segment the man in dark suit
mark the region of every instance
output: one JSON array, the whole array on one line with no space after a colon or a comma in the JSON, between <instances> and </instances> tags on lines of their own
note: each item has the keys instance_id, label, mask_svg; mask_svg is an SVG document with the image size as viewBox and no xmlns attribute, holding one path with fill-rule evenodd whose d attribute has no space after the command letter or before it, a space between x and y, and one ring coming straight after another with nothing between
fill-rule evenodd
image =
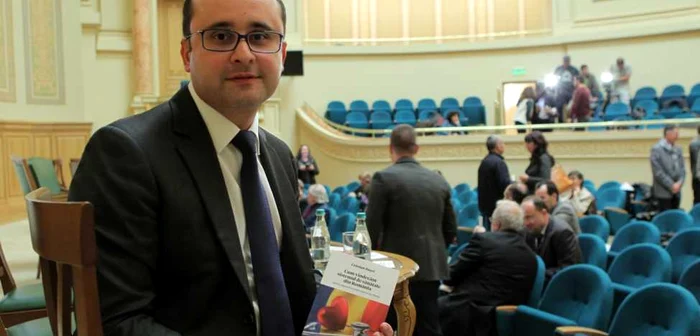
<instances>
[{"instance_id":1,"label":"man in dark suit","mask_svg":"<svg viewBox=\"0 0 700 336\"><path fill-rule=\"evenodd\" d=\"M297 201L297 171L291 151L284 142L258 126L256 112L277 87L286 50L284 39L285 10L282 1L218 0L185 0L183 7L183 35L181 53L185 68L191 75L191 84L183 88L168 101L145 113L118 121L97 131L88 143L71 186L69 198L74 201L89 201L94 205L95 231L99 257L97 272L104 335L222 335L271 336L300 334L315 295L313 271Z\"/></svg>"},{"instance_id":2,"label":"man in dark suit","mask_svg":"<svg viewBox=\"0 0 700 336\"><path fill-rule=\"evenodd\" d=\"M581 262L581 253L576 234L572 231L570 227L559 219L549 215L546 205L541 199L535 196L530 196L523 201L521 205L524 215L524 224L528 231L526 239L529 246L542 258L546 267L545 280L546 284L556 272L565 267L571 265L576 264Z\"/></svg>"},{"instance_id":3,"label":"man in dark suit","mask_svg":"<svg viewBox=\"0 0 700 336\"><path fill-rule=\"evenodd\" d=\"M568 200L560 199L560 195L556 185L552 181L548 180L540 182L536 185L535 194L538 197L543 200L549 211L550 215L561 220L567 224L572 230L577 235L581 233L578 216L573 206Z\"/></svg>"},{"instance_id":4,"label":"man in dark suit","mask_svg":"<svg viewBox=\"0 0 700 336\"><path fill-rule=\"evenodd\" d=\"M511 182L508 168L502 156L505 150L505 145L502 139L496 136L492 135L487 138L486 145L488 152L487 156L483 159L479 167L478 172L479 200L478 198L479 209L483 218L483 223L486 230L490 230L491 225L489 220L496 206L496 202L503 198L504 192L506 188Z\"/></svg>"},{"instance_id":5,"label":"man in dark suit","mask_svg":"<svg viewBox=\"0 0 700 336\"><path fill-rule=\"evenodd\" d=\"M422 167L414 158L418 151L415 130L410 125L399 125L392 132L390 140L390 151L393 165L382 171L375 173L371 182L372 190L367 210L367 224L374 248L406 256L414 260L420 268L417 274L411 280L409 286L411 296L416 308L416 327L414 335L441 335L438 320L437 300L439 281L447 277L446 248L456 237L456 222L451 203L450 187L443 177L429 169Z\"/></svg>"},{"instance_id":6,"label":"man in dark suit","mask_svg":"<svg viewBox=\"0 0 700 336\"><path fill-rule=\"evenodd\" d=\"M473 235L468 245L459 256L458 260L450 265L449 278L442 283L453 288L452 292L439 300L441 329L445 335L496 336L497 332L495 325L495 307L502 305L518 305L527 303L537 271L536 255L528 246L521 231L523 226L523 214L519 205L513 201L501 200L497 205L492 217L492 231Z\"/></svg>"}]
</instances>

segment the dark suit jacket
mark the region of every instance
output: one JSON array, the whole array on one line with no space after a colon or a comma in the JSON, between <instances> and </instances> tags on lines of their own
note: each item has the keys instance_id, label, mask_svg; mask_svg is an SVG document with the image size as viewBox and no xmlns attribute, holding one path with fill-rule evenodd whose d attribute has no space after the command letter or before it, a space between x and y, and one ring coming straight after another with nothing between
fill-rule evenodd
<instances>
[{"instance_id":1,"label":"dark suit jacket","mask_svg":"<svg viewBox=\"0 0 700 336\"><path fill-rule=\"evenodd\" d=\"M542 242L538 248L535 247L535 237L532 233L527 235L527 244L542 258L546 268L545 279L547 283L556 272L565 267L581 262L581 252L577 236L567 224L551 215L549 222L543 236Z\"/></svg>"},{"instance_id":2,"label":"dark suit jacket","mask_svg":"<svg viewBox=\"0 0 700 336\"><path fill-rule=\"evenodd\" d=\"M244 261L233 215L223 177L211 137L186 86L170 100L148 112L118 121L97 131L86 146L81 162L70 189L69 199L90 201L95 207L95 227L99 261L97 271L102 318L105 335L221 335L234 333L238 335L256 335L255 323ZM283 235L280 256L291 305L296 334L300 334L315 294L313 271L297 201L297 170L290 150L281 140L260 128L261 162L270 184L281 219ZM273 317L262 316L262 326L265 320Z\"/></svg>"},{"instance_id":3,"label":"dark suit jacket","mask_svg":"<svg viewBox=\"0 0 700 336\"><path fill-rule=\"evenodd\" d=\"M528 166L525 171L525 173L528 177L527 185L529 190L529 194L533 194L535 190L536 185L540 182L547 181L551 179L551 170L554 165L554 159L550 154L545 152L535 158L531 158Z\"/></svg>"},{"instance_id":4,"label":"dark suit jacket","mask_svg":"<svg viewBox=\"0 0 700 336\"><path fill-rule=\"evenodd\" d=\"M375 249L379 249L408 257L417 262L420 268L413 281L435 281L448 277L446 248L456 237L456 221L451 202L451 188L442 176L422 166L412 158L400 158L395 164L384 170L374 174L371 184L372 189L367 210L367 225Z\"/></svg>"},{"instance_id":5,"label":"dark suit jacket","mask_svg":"<svg viewBox=\"0 0 700 336\"><path fill-rule=\"evenodd\" d=\"M498 305L517 305L527 303L537 271L537 262L535 254L526 243L524 235L515 231L506 230L473 235L466 249L461 252L458 260L450 264L449 279L444 281L445 285L454 287L453 292L440 299L440 312L443 335L494 335L493 312Z\"/></svg>"},{"instance_id":6,"label":"dark suit jacket","mask_svg":"<svg viewBox=\"0 0 700 336\"><path fill-rule=\"evenodd\" d=\"M489 153L482 161L479 167L478 172L479 200L478 198L479 209L481 213L488 217L493 213L497 201L503 199L503 194L506 188L511 182L508 168L502 156L495 153Z\"/></svg>"}]
</instances>

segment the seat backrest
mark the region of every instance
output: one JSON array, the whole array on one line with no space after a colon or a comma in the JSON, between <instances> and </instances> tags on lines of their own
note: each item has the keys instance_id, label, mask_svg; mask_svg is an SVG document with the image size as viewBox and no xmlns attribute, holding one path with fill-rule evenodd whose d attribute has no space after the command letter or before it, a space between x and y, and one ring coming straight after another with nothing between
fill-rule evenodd
<instances>
[{"instance_id":1,"label":"seat backrest","mask_svg":"<svg viewBox=\"0 0 700 336\"><path fill-rule=\"evenodd\" d=\"M620 189L621 187L621 183L617 181L606 181L598 187L598 191L600 191L610 189Z\"/></svg>"},{"instance_id":2,"label":"seat backrest","mask_svg":"<svg viewBox=\"0 0 700 336\"><path fill-rule=\"evenodd\" d=\"M416 121L416 119L415 115L413 111L403 110L398 110L395 115L395 121L397 124L406 123L411 124L411 123L415 125Z\"/></svg>"},{"instance_id":3,"label":"seat backrest","mask_svg":"<svg viewBox=\"0 0 700 336\"><path fill-rule=\"evenodd\" d=\"M346 196L341 199L340 209L342 213L347 212L354 214L359 210L359 204L358 200L354 197L353 197Z\"/></svg>"},{"instance_id":4,"label":"seat backrest","mask_svg":"<svg viewBox=\"0 0 700 336\"><path fill-rule=\"evenodd\" d=\"M609 335L641 335L645 336L660 335L698 335L700 331L700 307L694 296L687 290L680 286L671 284L653 284L635 291L622 302L610 326Z\"/></svg>"},{"instance_id":5,"label":"seat backrest","mask_svg":"<svg viewBox=\"0 0 700 336\"><path fill-rule=\"evenodd\" d=\"M673 84L671 85L670 85L665 88L664 89L662 93L662 97L677 97L685 95L685 92L683 86L678 84Z\"/></svg>"},{"instance_id":6,"label":"seat backrest","mask_svg":"<svg viewBox=\"0 0 700 336\"><path fill-rule=\"evenodd\" d=\"M607 106L605 111L606 115L617 116L626 115L629 111L629 107L625 103L619 102L614 102L616 103L612 103Z\"/></svg>"},{"instance_id":7,"label":"seat backrest","mask_svg":"<svg viewBox=\"0 0 700 336\"><path fill-rule=\"evenodd\" d=\"M625 192L621 190L613 188L603 189L605 190L598 189L596 196L596 205L599 210L603 210L607 207L624 208L625 202Z\"/></svg>"},{"instance_id":8,"label":"seat backrest","mask_svg":"<svg viewBox=\"0 0 700 336\"><path fill-rule=\"evenodd\" d=\"M40 157L32 157L27 160L29 166L37 181L37 187L46 187L50 190L52 194L59 194L65 186L61 172L62 164L60 160L53 160Z\"/></svg>"},{"instance_id":9,"label":"seat backrest","mask_svg":"<svg viewBox=\"0 0 700 336\"><path fill-rule=\"evenodd\" d=\"M582 263L592 265L600 268L604 271L606 269L607 257L605 243L599 236L586 233L579 234L579 243L582 259Z\"/></svg>"},{"instance_id":10,"label":"seat backrest","mask_svg":"<svg viewBox=\"0 0 700 336\"><path fill-rule=\"evenodd\" d=\"M466 226L464 227L470 226L474 222L478 222L478 215L474 217L474 211L472 204L467 204L462 207L459 211L457 218L458 224L460 226ZM478 212L478 205L477 207L477 214Z\"/></svg>"},{"instance_id":11,"label":"seat backrest","mask_svg":"<svg viewBox=\"0 0 700 336\"><path fill-rule=\"evenodd\" d=\"M102 327L96 277L97 249L95 241L93 206L87 202L59 202L51 201L51 191L46 188L40 188L25 196L33 249L39 255L43 279L42 279L49 318L54 334L67 336L72 334L71 321L71 289L74 297L74 311L77 322L77 334L102 336Z\"/></svg>"},{"instance_id":12,"label":"seat backrest","mask_svg":"<svg viewBox=\"0 0 700 336\"><path fill-rule=\"evenodd\" d=\"M664 211L656 216L652 219L652 223L657 226L657 227L661 233L673 233L678 232L684 229L692 227L693 223L692 217L682 210L678 209L673 209Z\"/></svg>"},{"instance_id":13,"label":"seat backrest","mask_svg":"<svg viewBox=\"0 0 700 336\"><path fill-rule=\"evenodd\" d=\"M346 107L344 103L340 101L332 101L328 103L327 108L328 110L335 109L342 110L346 110Z\"/></svg>"},{"instance_id":14,"label":"seat backrest","mask_svg":"<svg viewBox=\"0 0 700 336\"><path fill-rule=\"evenodd\" d=\"M346 186L338 186L332 190L332 194L337 194L341 196L341 197L346 195L349 191L347 190ZM355 190L350 190L353 191Z\"/></svg>"},{"instance_id":15,"label":"seat backrest","mask_svg":"<svg viewBox=\"0 0 700 336\"><path fill-rule=\"evenodd\" d=\"M340 215L338 215L332 223L329 223L329 232L332 241L340 242L342 239L342 232L353 231L349 229L352 227L354 231L355 217L354 213L347 212Z\"/></svg>"},{"instance_id":16,"label":"seat backrest","mask_svg":"<svg viewBox=\"0 0 700 336\"><path fill-rule=\"evenodd\" d=\"M671 238L666 248L666 250L671 257L673 271L672 276L672 282L676 282L680 279L681 275L689 265L700 259L700 228L690 228L676 234Z\"/></svg>"},{"instance_id":17,"label":"seat backrest","mask_svg":"<svg viewBox=\"0 0 700 336\"><path fill-rule=\"evenodd\" d=\"M470 192L472 191L464 191L458 194L458 198L462 204L469 204L472 200L473 194Z\"/></svg>"},{"instance_id":18,"label":"seat backrest","mask_svg":"<svg viewBox=\"0 0 700 336\"><path fill-rule=\"evenodd\" d=\"M693 220L694 225L696 226L700 226L700 204L695 204L691 210L690 209L689 214Z\"/></svg>"},{"instance_id":19,"label":"seat backrest","mask_svg":"<svg viewBox=\"0 0 700 336\"><path fill-rule=\"evenodd\" d=\"M672 106L665 108L661 109L659 113L666 118L674 118L678 115L684 112L683 111L679 106Z\"/></svg>"},{"instance_id":20,"label":"seat backrest","mask_svg":"<svg viewBox=\"0 0 700 336\"><path fill-rule=\"evenodd\" d=\"M661 282L670 282L672 271L671 257L665 250L658 245L646 243L630 246L621 251L619 255L613 261L608 270L611 279L616 283L635 288L639 288L649 284Z\"/></svg>"},{"instance_id":21,"label":"seat backrest","mask_svg":"<svg viewBox=\"0 0 700 336\"><path fill-rule=\"evenodd\" d=\"M457 184L454 188L456 191L458 195L465 191L469 191L471 189L469 184L467 183L459 183L461 184Z\"/></svg>"},{"instance_id":22,"label":"seat backrest","mask_svg":"<svg viewBox=\"0 0 700 336\"><path fill-rule=\"evenodd\" d=\"M0 283L2 287L2 291L5 295L10 292L16 288L16 284L11 272L8 264L4 255L4 252L0 243Z\"/></svg>"},{"instance_id":23,"label":"seat backrest","mask_svg":"<svg viewBox=\"0 0 700 336\"><path fill-rule=\"evenodd\" d=\"M335 193L331 193L329 196L329 206L332 208L337 209L340 205L341 198L342 198L340 194Z\"/></svg>"},{"instance_id":24,"label":"seat backrest","mask_svg":"<svg viewBox=\"0 0 700 336\"><path fill-rule=\"evenodd\" d=\"M37 183L34 176L31 171L28 163L26 159L14 156L11 156L11 160L21 189L22 189L23 195L25 195L34 190L38 188Z\"/></svg>"},{"instance_id":25,"label":"seat backrest","mask_svg":"<svg viewBox=\"0 0 700 336\"><path fill-rule=\"evenodd\" d=\"M437 111L433 109L424 109L426 110L421 110L419 113L418 120L421 121L427 121L432 119L437 113Z\"/></svg>"},{"instance_id":26,"label":"seat backrest","mask_svg":"<svg viewBox=\"0 0 700 336\"><path fill-rule=\"evenodd\" d=\"M483 104L480 98L475 96L471 96L466 98L465 99L463 102L463 106L472 106L476 105L479 106L483 106Z\"/></svg>"},{"instance_id":27,"label":"seat backrest","mask_svg":"<svg viewBox=\"0 0 700 336\"><path fill-rule=\"evenodd\" d=\"M601 330L607 327L611 315L613 300L613 288L611 280L607 274L599 268L594 266L580 264L567 267L556 273L545 290L538 309L576 322L580 326Z\"/></svg>"},{"instance_id":28,"label":"seat backrest","mask_svg":"<svg viewBox=\"0 0 700 336\"><path fill-rule=\"evenodd\" d=\"M700 260L696 260L696 261L689 265L682 274L677 284L685 288L691 292L696 298L700 303Z\"/></svg>"},{"instance_id":29,"label":"seat backrest","mask_svg":"<svg viewBox=\"0 0 700 336\"><path fill-rule=\"evenodd\" d=\"M691 107L691 112L698 113L700 113L700 98L696 98L692 104Z\"/></svg>"},{"instance_id":30,"label":"seat backrest","mask_svg":"<svg viewBox=\"0 0 700 336\"><path fill-rule=\"evenodd\" d=\"M434 100L430 98L424 98L420 100L419 100L417 104L417 109L420 110L424 110L429 109L434 110L438 107L437 106Z\"/></svg>"},{"instance_id":31,"label":"seat backrest","mask_svg":"<svg viewBox=\"0 0 700 336\"><path fill-rule=\"evenodd\" d=\"M478 220L480 213L479 209L478 204L473 201L476 197L472 197L472 202L464 206L464 210L466 211L466 216L473 219Z\"/></svg>"},{"instance_id":32,"label":"seat backrest","mask_svg":"<svg viewBox=\"0 0 700 336\"><path fill-rule=\"evenodd\" d=\"M579 219L579 223L582 233L586 233L595 235L601 238L603 242L607 242L610 232L610 226L608 222L604 217L597 215L589 215L583 217Z\"/></svg>"},{"instance_id":33,"label":"seat backrest","mask_svg":"<svg viewBox=\"0 0 700 336\"><path fill-rule=\"evenodd\" d=\"M359 181L351 181L345 186L347 191L348 192L353 192L362 185L361 184Z\"/></svg>"},{"instance_id":34,"label":"seat backrest","mask_svg":"<svg viewBox=\"0 0 700 336\"><path fill-rule=\"evenodd\" d=\"M657 92L655 88L647 86L648 87L643 87L637 90L635 97L642 97L645 99L651 98L655 98L657 96Z\"/></svg>"},{"instance_id":35,"label":"seat backrest","mask_svg":"<svg viewBox=\"0 0 700 336\"><path fill-rule=\"evenodd\" d=\"M372 110L377 111L379 110L384 111L391 111L391 106L389 102L385 100L377 100L373 102L372 106Z\"/></svg>"},{"instance_id":36,"label":"seat backrest","mask_svg":"<svg viewBox=\"0 0 700 336\"><path fill-rule=\"evenodd\" d=\"M544 284L546 267L541 257L537 254L537 271L530 294L527 305L534 308L537 308L542 295Z\"/></svg>"},{"instance_id":37,"label":"seat backrest","mask_svg":"<svg viewBox=\"0 0 700 336\"><path fill-rule=\"evenodd\" d=\"M651 223L646 221L633 221L623 226L616 234L610 248L610 251L617 252L621 251L627 247L630 246L643 243L660 244L660 233L657 227Z\"/></svg>"},{"instance_id":38,"label":"seat backrest","mask_svg":"<svg viewBox=\"0 0 700 336\"><path fill-rule=\"evenodd\" d=\"M411 100L407 99L398 99L395 104L395 108L397 111L401 109L412 110L414 110L414 106Z\"/></svg>"},{"instance_id":39,"label":"seat backrest","mask_svg":"<svg viewBox=\"0 0 700 336\"><path fill-rule=\"evenodd\" d=\"M455 98L452 97L448 97L441 100L440 107L442 109L449 108L458 109L459 107L459 101Z\"/></svg>"},{"instance_id":40,"label":"seat backrest","mask_svg":"<svg viewBox=\"0 0 700 336\"><path fill-rule=\"evenodd\" d=\"M644 109L646 113L647 116L652 115L658 112L659 108L658 104L656 101L648 99L644 99L639 101L635 103L635 108L639 107Z\"/></svg>"},{"instance_id":41,"label":"seat backrest","mask_svg":"<svg viewBox=\"0 0 700 336\"><path fill-rule=\"evenodd\" d=\"M349 111L352 112L364 112L362 113L369 111L369 106L367 102L363 100L355 100L350 103L349 107Z\"/></svg>"}]
</instances>

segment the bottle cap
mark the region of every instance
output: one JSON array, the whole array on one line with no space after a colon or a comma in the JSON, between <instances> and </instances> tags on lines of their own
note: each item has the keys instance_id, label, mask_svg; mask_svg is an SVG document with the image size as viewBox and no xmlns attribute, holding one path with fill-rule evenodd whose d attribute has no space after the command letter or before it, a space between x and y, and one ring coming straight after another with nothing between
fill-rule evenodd
<instances>
[{"instance_id":1,"label":"bottle cap","mask_svg":"<svg viewBox=\"0 0 700 336\"><path fill-rule=\"evenodd\" d=\"M325 214L325 209L317 209L316 212L316 216L324 216Z\"/></svg>"},{"instance_id":2,"label":"bottle cap","mask_svg":"<svg viewBox=\"0 0 700 336\"><path fill-rule=\"evenodd\" d=\"M358 212L356 218L361 219L366 219L366 213L364 212Z\"/></svg>"}]
</instances>

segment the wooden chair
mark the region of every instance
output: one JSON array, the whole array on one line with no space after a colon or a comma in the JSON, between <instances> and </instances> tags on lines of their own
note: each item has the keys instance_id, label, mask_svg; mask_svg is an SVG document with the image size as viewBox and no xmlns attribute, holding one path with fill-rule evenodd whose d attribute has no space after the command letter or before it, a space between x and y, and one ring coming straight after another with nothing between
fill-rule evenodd
<instances>
[{"instance_id":1,"label":"wooden chair","mask_svg":"<svg viewBox=\"0 0 700 336\"><path fill-rule=\"evenodd\" d=\"M41 187L47 187L51 191L53 199L59 201L67 201L68 192L63 176L61 159L52 159L54 160L38 157L34 157L27 159L31 173L31 176L34 180L35 189Z\"/></svg>"},{"instance_id":2,"label":"wooden chair","mask_svg":"<svg viewBox=\"0 0 700 336\"><path fill-rule=\"evenodd\" d=\"M7 263L1 245L0 248L0 281L4 295L0 300L0 320L6 326L11 326L35 319L41 318L47 316L46 303L41 283L39 283L17 287L9 267Z\"/></svg>"},{"instance_id":3,"label":"wooden chair","mask_svg":"<svg viewBox=\"0 0 700 336\"><path fill-rule=\"evenodd\" d=\"M46 188L41 188L26 195L26 202L33 248L40 256L49 322L54 335L63 336L71 335L73 330L71 326L71 288L74 295L74 307L78 335L103 336L97 288L96 271L97 255L94 230L94 217L92 204L85 202L60 202L51 200L51 191Z\"/></svg>"},{"instance_id":4,"label":"wooden chair","mask_svg":"<svg viewBox=\"0 0 700 336\"><path fill-rule=\"evenodd\" d=\"M12 155L11 158L20 186L24 195L38 188L36 181L26 159L21 157L16 156Z\"/></svg>"},{"instance_id":5,"label":"wooden chair","mask_svg":"<svg viewBox=\"0 0 700 336\"><path fill-rule=\"evenodd\" d=\"M70 161L69 165L72 178L74 176L77 170L80 160L79 158L71 158Z\"/></svg>"}]
</instances>

